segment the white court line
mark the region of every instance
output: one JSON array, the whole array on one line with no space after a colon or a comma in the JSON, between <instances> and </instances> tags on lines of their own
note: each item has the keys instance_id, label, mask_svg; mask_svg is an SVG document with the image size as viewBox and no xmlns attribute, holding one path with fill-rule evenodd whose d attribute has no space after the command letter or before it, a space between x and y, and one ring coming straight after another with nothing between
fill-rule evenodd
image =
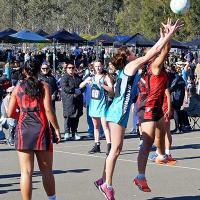
<instances>
[{"instance_id":1,"label":"white court line","mask_svg":"<svg viewBox=\"0 0 200 200\"><path fill-rule=\"evenodd\" d=\"M86 145L69 145L59 146L57 147L56 145L56 149L64 148L75 147L84 147L91 146L92 148L91 144L89 145L90 144ZM55 146L54 145L54 147L55 147Z\"/></svg>"},{"instance_id":2,"label":"white court line","mask_svg":"<svg viewBox=\"0 0 200 200\"><path fill-rule=\"evenodd\" d=\"M95 158L105 159L107 157L102 156L92 155L87 154L75 153L71 152L59 151L55 150L53 151L57 153L61 153L68 154L78 156L90 157ZM158 166L170 167L184 169L193 170L200 171L200 169L199 168L195 168L187 167L176 165L167 165L163 164L165 165L160 165ZM125 162L137 163L137 161L136 161L125 159L118 158L117 160ZM152 163L148 163L148 165L157 165L159 164Z\"/></svg>"},{"instance_id":3,"label":"white court line","mask_svg":"<svg viewBox=\"0 0 200 200\"><path fill-rule=\"evenodd\" d=\"M74 147L72 148L80 147L84 147L91 146L91 144L86 144L88 145L69 145L59 146L57 147L56 145L56 149L65 148L69 148ZM188 137L184 137L186 138L181 138L182 139L187 139L185 140L194 139L200 139L200 137L190 137L192 138ZM132 142L134 141L128 141L124 142L124 144L134 143ZM180 140L180 138L172 138L174 139L172 140ZM91 141L93 141L92 139Z\"/></svg>"}]
</instances>

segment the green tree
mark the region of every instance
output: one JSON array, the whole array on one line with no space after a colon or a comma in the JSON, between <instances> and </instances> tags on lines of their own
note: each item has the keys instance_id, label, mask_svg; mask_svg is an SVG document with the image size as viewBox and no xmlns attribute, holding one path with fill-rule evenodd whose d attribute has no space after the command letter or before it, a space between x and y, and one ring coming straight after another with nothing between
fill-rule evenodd
<instances>
[{"instance_id":1,"label":"green tree","mask_svg":"<svg viewBox=\"0 0 200 200\"><path fill-rule=\"evenodd\" d=\"M133 0L124 0L123 3L123 5L120 10L116 17L116 22L119 28L120 33L123 34L128 35L140 32L141 29L139 21L141 16L141 1Z\"/></svg>"},{"instance_id":2,"label":"green tree","mask_svg":"<svg viewBox=\"0 0 200 200\"><path fill-rule=\"evenodd\" d=\"M185 28L174 38L181 40L189 40L200 35L200 3L196 0L191 1L192 5L188 13L184 15L178 15L173 13L170 9L170 0L111 0L34 0L0 0L0 29L4 29L8 27L11 27L18 30L24 28L32 29L34 31L41 28L50 33L62 28L72 32L74 31L80 34L99 35L97 34L104 33L130 35L138 32L151 39L155 39L159 37L159 30L161 23L169 17L174 19L181 18L185 23Z\"/></svg>"}]
</instances>

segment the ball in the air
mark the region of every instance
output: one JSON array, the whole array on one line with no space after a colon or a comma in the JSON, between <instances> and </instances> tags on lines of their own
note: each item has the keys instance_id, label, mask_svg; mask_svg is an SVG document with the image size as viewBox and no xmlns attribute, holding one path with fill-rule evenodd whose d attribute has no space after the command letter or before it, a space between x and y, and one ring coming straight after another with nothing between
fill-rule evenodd
<instances>
[{"instance_id":1,"label":"ball in the air","mask_svg":"<svg viewBox=\"0 0 200 200\"><path fill-rule=\"evenodd\" d=\"M187 12L189 10L190 6L190 0L171 0L170 5L171 10L175 13L178 14L183 14Z\"/></svg>"}]
</instances>

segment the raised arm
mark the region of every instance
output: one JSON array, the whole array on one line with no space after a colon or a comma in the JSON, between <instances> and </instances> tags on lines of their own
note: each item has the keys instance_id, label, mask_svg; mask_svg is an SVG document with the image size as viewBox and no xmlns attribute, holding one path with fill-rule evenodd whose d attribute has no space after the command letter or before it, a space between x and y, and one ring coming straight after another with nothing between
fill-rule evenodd
<instances>
[{"instance_id":1,"label":"raised arm","mask_svg":"<svg viewBox=\"0 0 200 200\"><path fill-rule=\"evenodd\" d=\"M130 76L134 75L137 70L152 58L161 51L164 46L169 42L177 30L178 31L183 26L182 22L179 20L176 21L174 25L171 24L171 20L168 20L168 33L163 36L163 33L162 29L160 30L161 36L160 38L154 46L147 52L145 56L140 57L133 61L132 61L126 65L125 70L124 70L126 74Z\"/></svg>"},{"instance_id":2,"label":"raised arm","mask_svg":"<svg viewBox=\"0 0 200 200\"><path fill-rule=\"evenodd\" d=\"M153 74L158 75L160 72L163 66L163 64L165 60L165 59L167 56L170 50L171 46L170 42L168 42L163 48L161 52L157 58L155 59L151 65L152 66L152 70Z\"/></svg>"}]
</instances>

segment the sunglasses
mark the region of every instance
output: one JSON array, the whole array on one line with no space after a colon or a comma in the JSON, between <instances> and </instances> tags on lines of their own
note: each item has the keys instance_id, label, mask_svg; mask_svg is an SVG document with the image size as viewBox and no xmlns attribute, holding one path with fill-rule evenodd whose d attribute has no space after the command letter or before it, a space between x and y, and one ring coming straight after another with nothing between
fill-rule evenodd
<instances>
[{"instance_id":1,"label":"sunglasses","mask_svg":"<svg viewBox=\"0 0 200 200\"><path fill-rule=\"evenodd\" d=\"M75 69L75 67L66 67L69 69Z\"/></svg>"},{"instance_id":2,"label":"sunglasses","mask_svg":"<svg viewBox=\"0 0 200 200\"><path fill-rule=\"evenodd\" d=\"M40 68L43 70L48 70L50 68Z\"/></svg>"}]
</instances>

